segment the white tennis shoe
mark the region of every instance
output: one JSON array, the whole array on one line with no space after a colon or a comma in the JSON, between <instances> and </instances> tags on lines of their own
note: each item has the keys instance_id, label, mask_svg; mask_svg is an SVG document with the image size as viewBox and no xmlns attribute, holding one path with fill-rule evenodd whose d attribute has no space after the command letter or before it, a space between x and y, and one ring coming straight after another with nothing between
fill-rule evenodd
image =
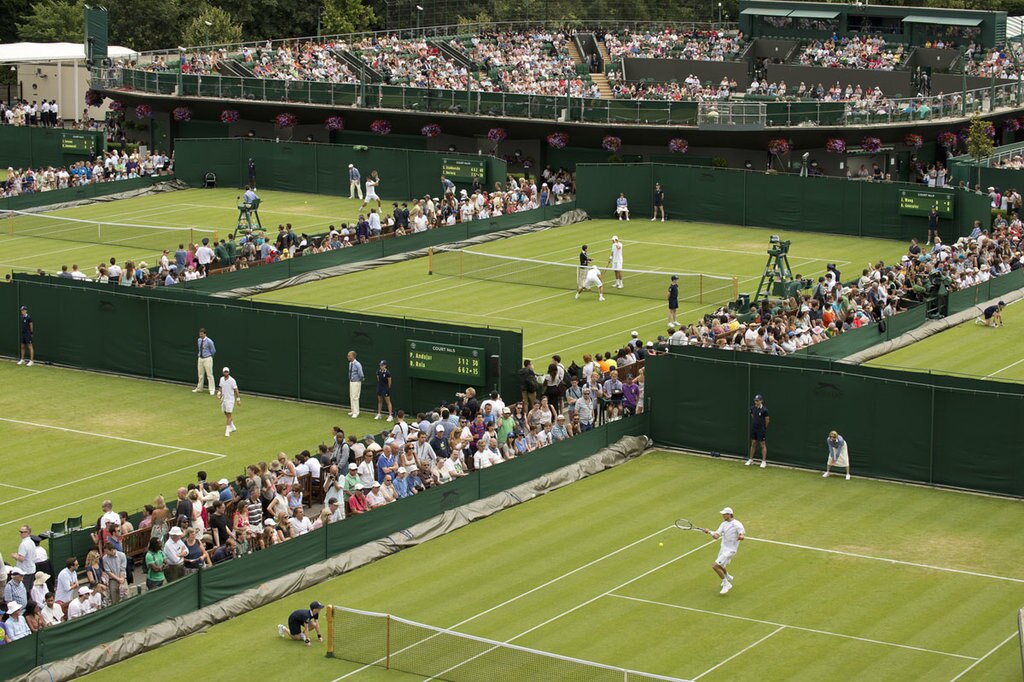
<instances>
[{"instance_id":1,"label":"white tennis shoe","mask_svg":"<svg viewBox=\"0 0 1024 682\"><path fill-rule=\"evenodd\" d=\"M749 466L752 465L753 461L752 459L748 459L745 463L745 466Z\"/></svg>"},{"instance_id":2,"label":"white tennis shoe","mask_svg":"<svg viewBox=\"0 0 1024 682\"><path fill-rule=\"evenodd\" d=\"M829 472L827 471L822 474L823 479L824 478L828 478L829 476Z\"/></svg>"},{"instance_id":3,"label":"white tennis shoe","mask_svg":"<svg viewBox=\"0 0 1024 682\"><path fill-rule=\"evenodd\" d=\"M762 460L760 464L760 468L762 469L766 468L766 460Z\"/></svg>"},{"instance_id":4,"label":"white tennis shoe","mask_svg":"<svg viewBox=\"0 0 1024 682\"><path fill-rule=\"evenodd\" d=\"M720 589L720 594L723 595L727 594L732 588L732 583L725 581L722 586L721 591Z\"/></svg>"},{"instance_id":5,"label":"white tennis shoe","mask_svg":"<svg viewBox=\"0 0 1024 682\"><path fill-rule=\"evenodd\" d=\"M284 639L287 635L287 631L284 625L282 624L278 624L277 628L279 636Z\"/></svg>"}]
</instances>

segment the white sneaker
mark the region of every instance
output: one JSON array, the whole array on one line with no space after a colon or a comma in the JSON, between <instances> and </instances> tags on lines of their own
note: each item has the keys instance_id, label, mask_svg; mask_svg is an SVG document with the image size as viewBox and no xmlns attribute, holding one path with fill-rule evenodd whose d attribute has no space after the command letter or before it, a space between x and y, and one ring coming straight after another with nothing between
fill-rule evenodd
<instances>
[{"instance_id":1,"label":"white sneaker","mask_svg":"<svg viewBox=\"0 0 1024 682\"><path fill-rule=\"evenodd\" d=\"M393 416L391 415L389 415L386 420L388 423L393 422Z\"/></svg>"},{"instance_id":2,"label":"white sneaker","mask_svg":"<svg viewBox=\"0 0 1024 682\"><path fill-rule=\"evenodd\" d=\"M846 479L847 481L851 480L851 477L849 473L847 473L845 477L845 481Z\"/></svg>"},{"instance_id":3,"label":"white sneaker","mask_svg":"<svg viewBox=\"0 0 1024 682\"><path fill-rule=\"evenodd\" d=\"M828 478L829 476L829 472L827 471L822 474L823 479L824 478Z\"/></svg>"},{"instance_id":4,"label":"white sneaker","mask_svg":"<svg viewBox=\"0 0 1024 682\"><path fill-rule=\"evenodd\" d=\"M764 460L762 460L759 467L763 469L766 468L766 461Z\"/></svg>"},{"instance_id":5,"label":"white sneaker","mask_svg":"<svg viewBox=\"0 0 1024 682\"><path fill-rule=\"evenodd\" d=\"M661 222L665 222L665 220L667 219L663 218L662 217Z\"/></svg>"},{"instance_id":6,"label":"white sneaker","mask_svg":"<svg viewBox=\"0 0 1024 682\"><path fill-rule=\"evenodd\" d=\"M26 366L30 367L34 365L34 361L30 360L26 363Z\"/></svg>"},{"instance_id":7,"label":"white sneaker","mask_svg":"<svg viewBox=\"0 0 1024 682\"><path fill-rule=\"evenodd\" d=\"M230 430L233 432L237 430L237 428L233 422L230 426Z\"/></svg>"},{"instance_id":8,"label":"white sneaker","mask_svg":"<svg viewBox=\"0 0 1024 682\"><path fill-rule=\"evenodd\" d=\"M578 293L576 293L575 298L577 301L580 297L580 294Z\"/></svg>"},{"instance_id":9,"label":"white sneaker","mask_svg":"<svg viewBox=\"0 0 1024 682\"><path fill-rule=\"evenodd\" d=\"M745 466L750 466L753 462L753 460L751 459L749 459L745 462Z\"/></svg>"},{"instance_id":10,"label":"white sneaker","mask_svg":"<svg viewBox=\"0 0 1024 682\"><path fill-rule=\"evenodd\" d=\"M650 219L652 222L656 220L656 219L657 218L653 217Z\"/></svg>"},{"instance_id":11,"label":"white sneaker","mask_svg":"<svg viewBox=\"0 0 1024 682\"><path fill-rule=\"evenodd\" d=\"M278 624L277 628L279 636L283 638L287 638L287 630L283 624Z\"/></svg>"},{"instance_id":12,"label":"white sneaker","mask_svg":"<svg viewBox=\"0 0 1024 682\"><path fill-rule=\"evenodd\" d=\"M351 412L346 414L351 418L355 418L355 413Z\"/></svg>"},{"instance_id":13,"label":"white sneaker","mask_svg":"<svg viewBox=\"0 0 1024 682\"><path fill-rule=\"evenodd\" d=\"M376 420L380 420L382 417L383 416L379 413L377 414L376 414L374 419Z\"/></svg>"},{"instance_id":14,"label":"white sneaker","mask_svg":"<svg viewBox=\"0 0 1024 682\"><path fill-rule=\"evenodd\" d=\"M225 437L230 437L231 433L231 431L230 427L226 427L225 432Z\"/></svg>"},{"instance_id":15,"label":"white sneaker","mask_svg":"<svg viewBox=\"0 0 1024 682\"><path fill-rule=\"evenodd\" d=\"M628 221L631 219L628 217L627 216L626 221Z\"/></svg>"},{"instance_id":16,"label":"white sneaker","mask_svg":"<svg viewBox=\"0 0 1024 682\"><path fill-rule=\"evenodd\" d=\"M732 575L727 573L726 578L726 582L727 580L730 584L733 580L733 576Z\"/></svg>"},{"instance_id":17,"label":"white sneaker","mask_svg":"<svg viewBox=\"0 0 1024 682\"><path fill-rule=\"evenodd\" d=\"M605 301L605 297L602 295L600 296L599 297L599 301Z\"/></svg>"},{"instance_id":18,"label":"white sneaker","mask_svg":"<svg viewBox=\"0 0 1024 682\"><path fill-rule=\"evenodd\" d=\"M17 365L23 365L25 364L25 360L24 359L20 359L17 363Z\"/></svg>"},{"instance_id":19,"label":"white sneaker","mask_svg":"<svg viewBox=\"0 0 1024 682\"><path fill-rule=\"evenodd\" d=\"M194 393L197 393L201 391L201 389L197 387L197 388L192 389L193 394Z\"/></svg>"},{"instance_id":20,"label":"white sneaker","mask_svg":"<svg viewBox=\"0 0 1024 682\"><path fill-rule=\"evenodd\" d=\"M732 584L730 582L726 581L722 586L721 591L720 589L720 594L723 595L727 594L732 588Z\"/></svg>"}]
</instances>

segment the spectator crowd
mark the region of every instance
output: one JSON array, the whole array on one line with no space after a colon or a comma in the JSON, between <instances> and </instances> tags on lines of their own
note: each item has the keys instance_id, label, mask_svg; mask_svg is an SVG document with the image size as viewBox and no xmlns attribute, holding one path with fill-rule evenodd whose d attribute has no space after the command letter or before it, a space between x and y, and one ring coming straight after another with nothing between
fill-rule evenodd
<instances>
[{"instance_id":1,"label":"spectator crowd","mask_svg":"<svg viewBox=\"0 0 1024 682\"><path fill-rule=\"evenodd\" d=\"M873 69L890 71L900 67L904 61L905 49L904 44L888 45L882 36L865 36L843 37L833 36L833 39L822 41L818 40L812 41L803 48L799 58L800 63L804 65L840 68Z\"/></svg>"},{"instance_id":2,"label":"spectator crowd","mask_svg":"<svg viewBox=\"0 0 1024 682\"><path fill-rule=\"evenodd\" d=\"M168 174L173 171L173 159L157 151L142 158L136 151L130 154L124 151L112 150L95 157L92 161L81 161L68 166L27 169L8 167L6 180L0 181L0 198L20 196L60 189L74 188L86 185Z\"/></svg>"},{"instance_id":3,"label":"spectator crowd","mask_svg":"<svg viewBox=\"0 0 1024 682\"><path fill-rule=\"evenodd\" d=\"M678 31L672 27L659 31L624 31L616 33L606 32L603 37L604 44L610 56L615 60L622 58L635 58L680 59L700 61L732 61L737 59L747 44L741 32L733 36L722 31Z\"/></svg>"}]
</instances>

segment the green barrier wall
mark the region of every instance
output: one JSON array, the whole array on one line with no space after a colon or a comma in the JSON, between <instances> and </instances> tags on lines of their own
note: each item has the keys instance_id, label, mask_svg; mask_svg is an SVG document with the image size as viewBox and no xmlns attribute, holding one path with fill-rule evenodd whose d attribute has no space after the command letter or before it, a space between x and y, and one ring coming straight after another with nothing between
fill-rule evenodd
<instances>
[{"instance_id":1,"label":"green barrier wall","mask_svg":"<svg viewBox=\"0 0 1024 682\"><path fill-rule=\"evenodd\" d=\"M684 347L680 352L648 359L646 388L653 440L662 444L746 457L749 447L749 410L754 394L763 394L771 416L768 438L768 460L823 470L826 458L825 437L834 428L849 441L853 473L1024 497L1024 469L1019 464L1020 439L1014 428L978 426L1019 424L1024 418L1024 386L808 360L797 364L785 358ZM701 387L693 391L679 390L680 385Z\"/></svg>"},{"instance_id":2,"label":"green barrier wall","mask_svg":"<svg viewBox=\"0 0 1024 682\"><path fill-rule=\"evenodd\" d=\"M95 151L102 151L106 148L104 134L99 131L64 130L60 128L53 128L1 125L0 130L0 167L7 168L40 169L49 166L63 166L90 159L88 152L66 153L62 147L64 133L93 138Z\"/></svg>"},{"instance_id":3,"label":"green barrier wall","mask_svg":"<svg viewBox=\"0 0 1024 682\"><path fill-rule=\"evenodd\" d=\"M922 325L927 320L926 306L922 304L888 319L885 325L873 324L866 327L841 334L827 341L806 348L798 352L794 357L816 357L834 359L840 359L880 343L891 340Z\"/></svg>"},{"instance_id":4,"label":"green barrier wall","mask_svg":"<svg viewBox=\"0 0 1024 682\"><path fill-rule=\"evenodd\" d=\"M104 644L122 635L195 610L372 541L406 529L446 511L518 485L585 458L626 435L645 435L650 425L645 414L609 424L577 437L554 444L535 454L507 462L363 515L352 517L274 547L212 567L87 617L46 629L12 644L0 647L0 663L5 678L23 674L35 667L63 659Z\"/></svg>"},{"instance_id":5,"label":"green barrier wall","mask_svg":"<svg viewBox=\"0 0 1024 682\"><path fill-rule=\"evenodd\" d=\"M919 185L900 183L872 183L834 178L804 178L790 174L768 174L741 170L659 164L578 164L577 169L577 205L594 217L613 217L615 198L624 191L634 215L650 214L652 208L654 183L660 182L666 194L666 212L670 218L737 225L823 232L904 240L927 235L927 217L901 215L898 211L900 189L920 189ZM969 234L975 219L988 226L991 218L986 197L964 192L956 194L956 218L942 221L941 232L946 240Z\"/></svg>"},{"instance_id":6,"label":"green barrier wall","mask_svg":"<svg viewBox=\"0 0 1024 682\"><path fill-rule=\"evenodd\" d=\"M230 139L179 139L175 141L175 169L177 177L194 186L201 186L208 171L216 174L218 187L241 187L248 179L247 161L251 158L257 163L257 187L277 190L349 196L348 166L351 162L359 168L365 181L372 170L377 170L382 182L377 192L385 202L402 201L426 195L441 196L440 176L444 158L484 158L487 162L486 186L506 180L506 163L493 157L368 146L361 150L352 145L337 145L300 142L276 142L269 140L234 138Z\"/></svg>"},{"instance_id":7,"label":"green barrier wall","mask_svg":"<svg viewBox=\"0 0 1024 682\"><path fill-rule=\"evenodd\" d=\"M486 384L475 386L479 392L496 388L505 393L518 393L517 370L522 366L522 333L503 329L480 328L244 301L228 301L199 294L188 295L168 289L133 289L127 293L117 287L16 274L14 284L0 287L0 309L17 310L20 305L29 305L33 315L37 358L49 362L164 380L192 382L195 375L194 336L204 326L218 345L217 364L230 365L243 393L257 393L338 404L348 402L345 351L355 350L361 358L367 378L362 394L363 408L370 409L375 398L374 365L380 358L387 358L394 376L393 393L397 406L415 410L453 400L453 394L465 385L409 378L406 338L483 348L486 362L493 354L499 356L497 374L486 371ZM0 337L0 353L10 356L18 354L18 334L15 330Z\"/></svg>"},{"instance_id":8,"label":"green barrier wall","mask_svg":"<svg viewBox=\"0 0 1024 682\"><path fill-rule=\"evenodd\" d=\"M32 208L80 200L87 200L99 197L146 188L158 183L172 181L176 177L169 175L139 178L110 182L92 184L72 188L55 190L0 199L0 209L11 210L26 210Z\"/></svg>"},{"instance_id":9,"label":"green barrier wall","mask_svg":"<svg viewBox=\"0 0 1024 682\"><path fill-rule=\"evenodd\" d=\"M434 246L452 243L478 236L552 219L576 207L574 202L567 202L556 206L549 206L531 211L496 217L485 221L471 221L402 237L393 237L374 241L350 248L305 256L192 281L185 284L183 288L188 291L214 292L225 291L282 280L297 275L317 270L366 261ZM427 263L424 259L422 267L427 268Z\"/></svg>"}]
</instances>

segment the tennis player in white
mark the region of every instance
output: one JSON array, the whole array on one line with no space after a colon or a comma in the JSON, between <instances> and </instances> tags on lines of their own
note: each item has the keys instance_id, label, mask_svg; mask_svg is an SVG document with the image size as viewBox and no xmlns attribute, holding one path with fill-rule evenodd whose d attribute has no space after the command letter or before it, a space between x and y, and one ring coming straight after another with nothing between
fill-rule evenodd
<instances>
[{"instance_id":1,"label":"tennis player in white","mask_svg":"<svg viewBox=\"0 0 1024 682\"><path fill-rule=\"evenodd\" d=\"M581 294L584 290L589 290L593 287L597 287L599 294L599 301L604 301L603 288L603 282L600 270L597 266L591 266L587 271L583 282L580 286L575 296L576 299L579 299Z\"/></svg>"},{"instance_id":2,"label":"tennis player in white","mask_svg":"<svg viewBox=\"0 0 1024 682\"><path fill-rule=\"evenodd\" d=\"M377 208L380 209L382 205L381 199L376 192L376 187L380 185L380 180L376 170L373 170L365 182L366 190L364 201L360 208L360 211L373 201L377 201Z\"/></svg>"},{"instance_id":3,"label":"tennis player in white","mask_svg":"<svg viewBox=\"0 0 1024 682\"><path fill-rule=\"evenodd\" d=\"M236 403L240 404L240 397L238 387L234 378L230 376L230 372L229 368L225 366L222 370L222 376L220 380L217 396L221 401L221 408L226 418L226 423L225 436L229 437L236 428L233 421L233 411Z\"/></svg>"},{"instance_id":4,"label":"tennis player in white","mask_svg":"<svg viewBox=\"0 0 1024 682\"><path fill-rule=\"evenodd\" d=\"M615 274L615 288L623 288L622 270L623 258L623 246L617 236L612 236L612 243L611 254L609 258L609 263Z\"/></svg>"},{"instance_id":5,"label":"tennis player in white","mask_svg":"<svg viewBox=\"0 0 1024 682\"><path fill-rule=\"evenodd\" d=\"M721 546L720 551L713 565L713 570L721 579L721 595L727 594L732 588L733 576L728 573L727 567L737 552L739 543L745 536L745 529L742 523L735 519L731 507L726 507L720 511L723 521L717 530L713 531L709 530L704 531L716 539L721 539Z\"/></svg>"}]
</instances>

